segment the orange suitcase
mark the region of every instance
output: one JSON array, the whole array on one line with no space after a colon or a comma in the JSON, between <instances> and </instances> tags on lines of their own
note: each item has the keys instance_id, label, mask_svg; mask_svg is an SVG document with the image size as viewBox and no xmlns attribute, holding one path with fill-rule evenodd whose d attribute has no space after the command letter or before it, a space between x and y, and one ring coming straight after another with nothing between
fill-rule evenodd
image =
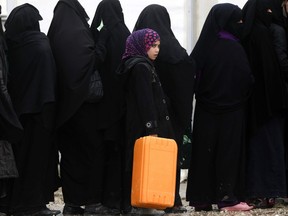
<instances>
[{"instance_id":1,"label":"orange suitcase","mask_svg":"<svg viewBox=\"0 0 288 216\"><path fill-rule=\"evenodd\" d=\"M136 140L134 147L134 152L133 167L132 180L131 201L131 205L135 207L162 209L173 206L175 197L176 176L177 156L177 144L173 139L169 139L151 136L146 136Z\"/></svg>"}]
</instances>

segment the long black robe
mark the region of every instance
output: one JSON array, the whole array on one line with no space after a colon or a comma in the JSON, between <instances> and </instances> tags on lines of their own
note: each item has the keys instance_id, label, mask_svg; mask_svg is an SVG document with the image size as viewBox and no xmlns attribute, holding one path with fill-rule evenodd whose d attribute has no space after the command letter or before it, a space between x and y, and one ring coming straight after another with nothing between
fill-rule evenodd
<instances>
[{"instance_id":1,"label":"long black robe","mask_svg":"<svg viewBox=\"0 0 288 216\"><path fill-rule=\"evenodd\" d=\"M125 50L126 39L130 34L130 32L125 24L121 6L119 0L104 0L99 3L94 18L91 25L91 30L95 37L96 43L98 40L97 29L100 25L102 20L104 26L109 32L109 36L107 41L105 45L106 49L106 55L104 60L101 64L100 69L101 76L103 81L104 91L104 97L98 105L97 107L97 111L99 122L98 121L99 128L105 128L109 134L107 136L107 140L113 140L115 136L119 135L117 131L113 131L113 127L118 120L123 116L124 108L124 102L122 86L116 76L115 72L121 62L122 56Z\"/></svg>"},{"instance_id":2,"label":"long black robe","mask_svg":"<svg viewBox=\"0 0 288 216\"><path fill-rule=\"evenodd\" d=\"M24 136L14 147L16 161L19 172L19 177L13 183L10 201L10 207L12 212L19 212L35 210L45 207L48 202L54 200L54 192L58 186L57 182L58 174L57 168L58 160L58 155L53 134L54 130L56 90L56 67L55 63L47 36L39 30L39 20L42 19L37 9L33 6L29 4L24 4L15 8L10 14L5 24L8 49L9 75L8 88L14 107L24 129Z\"/></svg>"},{"instance_id":3,"label":"long black robe","mask_svg":"<svg viewBox=\"0 0 288 216\"><path fill-rule=\"evenodd\" d=\"M273 15L273 19L270 28L273 38L273 43L280 65L281 71L282 71L285 82L286 88L288 85L288 33L287 35L288 28L287 21L287 17L284 16L283 12L282 1L280 0L273 0L273 9L272 7ZM288 186L288 177L287 179L288 173L288 126L287 111L283 113L285 114L284 133L285 158L286 170L286 190L288 189L287 184Z\"/></svg>"},{"instance_id":4,"label":"long black robe","mask_svg":"<svg viewBox=\"0 0 288 216\"><path fill-rule=\"evenodd\" d=\"M130 32L125 24L121 5L119 0L102 0L99 4L96 10L91 26L91 30L94 36L95 42L101 40L97 29L102 23L109 33L107 41L105 45L107 53L104 60L99 68L104 88L104 96L98 105L95 110L95 119L97 119L97 127L104 129L104 134L105 144L107 151L105 182L105 186L102 203L106 206L113 208L120 208L121 203L122 173L122 153L123 149L125 128L124 121L125 100L123 92L123 88L120 80L116 77L115 72L121 62L122 56L125 50L126 39L130 34Z\"/></svg>"},{"instance_id":5,"label":"long black robe","mask_svg":"<svg viewBox=\"0 0 288 216\"><path fill-rule=\"evenodd\" d=\"M218 4L212 8L205 22L199 39L191 55L196 58L199 71L196 78L197 86L195 93L196 103L193 126L193 139L191 165L189 169L186 198L190 203L190 205L201 204L210 204L214 203L227 205L239 202L244 186L244 169L245 129L246 123L245 106L251 90L253 79L246 54L238 39L230 33L225 31L227 24L234 20L235 23L241 19L241 16L234 18L234 15L241 14L241 10L236 6L229 4Z\"/></svg>"},{"instance_id":6,"label":"long black robe","mask_svg":"<svg viewBox=\"0 0 288 216\"><path fill-rule=\"evenodd\" d=\"M159 54L155 62L155 67L161 81L163 89L170 101L169 111L178 146L178 151L181 155L183 141L183 137L186 128L190 126L192 118L192 105L194 90L194 78L196 70L194 60L188 56L187 52L180 44L176 38L171 28L170 16L166 8L160 5L153 4L144 8L139 16L134 28L134 31L145 28L150 28L156 31L160 35L161 41L161 46ZM182 205L181 199L179 195L180 177L180 167L178 163L177 176L176 196L175 203L176 206Z\"/></svg>"},{"instance_id":7,"label":"long black robe","mask_svg":"<svg viewBox=\"0 0 288 216\"><path fill-rule=\"evenodd\" d=\"M266 13L267 9L272 7L271 2L254 0L249 0L243 8L245 28L245 37L244 44L255 80L255 84L249 104L248 122L249 126L248 134L247 161L247 196L251 198L271 198L286 195L285 176L284 151L284 139L283 116L281 116L282 111L287 107L287 101L288 97L286 88L284 82L284 76L281 72L279 62L276 55L271 32L269 28L270 23L261 17Z\"/></svg>"},{"instance_id":8,"label":"long black robe","mask_svg":"<svg viewBox=\"0 0 288 216\"><path fill-rule=\"evenodd\" d=\"M61 155L61 160L60 165L62 189L65 203L77 205L79 206L84 205L100 203L102 201L103 181L103 174L105 170L106 157L103 132L99 130L98 124L99 120L97 111L98 103L85 103L88 93L88 88L91 76L94 70L104 58L105 54L105 49L96 48L95 42L87 21L88 17L84 9L77 0L60 0L57 4L54 10L54 15L48 32L48 36L50 40L58 71L58 86L57 121L57 139Z\"/></svg>"},{"instance_id":9,"label":"long black robe","mask_svg":"<svg viewBox=\"0 0 288 216\"><path fill-rule=\"evenodd\" d=\"M54 10L54 14L48 33L58 72L58 100L57 104L58 108L57 119L57 127L63 125L68 119L72 117L84 102L88 94L88 88L90 79L95 67L95 44L87 22L88 16L77 0L60 0L57 4Z\"/></svg>"}]
</instances>

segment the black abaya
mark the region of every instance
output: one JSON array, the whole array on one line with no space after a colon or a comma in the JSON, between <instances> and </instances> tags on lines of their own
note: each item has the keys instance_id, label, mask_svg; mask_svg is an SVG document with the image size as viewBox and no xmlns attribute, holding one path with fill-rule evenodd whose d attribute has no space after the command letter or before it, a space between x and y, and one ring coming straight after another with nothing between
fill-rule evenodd
<instances>
[{"instance_id":1,"label":"black abaya","mask_svg":"<svg viewBox=\"0 0 288 216\"><path fill-rule=\"evenodd\" d=\"M119 79L116 78L116 70L121 62L122 56L125 50L126 39L130 34L130 32L125 24L122 9L119 0L104 0L99 3L93 20L91 26L91 30L95 37L96 43L100 39L97 35L97 28L101 25L101 21L109 33L107 41L105 45L107 52L105 58L100 67L100 71L103 82L104 90L104 96L98 105L95 114L97 115L98 123L98 127L106 130L107 134L106 139L109 140L119 139L119 128L115 129L114 125L117 125L123 116L124 110L124 100L123 89Z\"/></svg>"},{"instance_id":2,"label":"black abaya","mask_svg":"<svg viewBox=\"0 0 288 216\"><path fill-rule=\"evenodd\" d=\"M15 213L21 213L27 211L36 211L46 207L49 202L54 200L54 192L58 187L58 172L57 168L58 162L58 153L55 145L54 134L55 107L56 93L56 67L48 39L45 34L40 32L39 24L39 20L42 19L37 9L31 5L24 4L15 8L10 14L5 24L6 30L6 36L8 47L8 57L10 73L8 88L14 107L24 129L24 136L14 147L15 156L20 178L15 179L12 186L10 201L10 210Z\"/></svg>"},{"instance_id":3,"label":"black abaya","mask_svg":"<svg viewBox=\"0 0 288 216\"><path fill-rule=\"evenodd\" d=\"M282 112L287 106L288 97L286 88L284 82L284 76L280 68L279 62L276 55L271 32L269 28L272 20L266 9L272 9L272 1L249 0L243 8L245 28L245 33L244 44L255 80L255 84L251 98L248 105L248 120L249 128L248 132L247 163L247 194L248 198L274 198L280 196L286 196L284 159L283 142L284 136L283 119Z\"/></svg>"},{"instance_id":4,"label":"black abaya","mask_svg":"<svg viewBox=\"0 0 288 216\"><path fill-rule=\"evenodd\" d=\"M70 118L74 115L87 98L90 79L95 67L96 56L95 53L95 44L87 22L88 17L81 5L77 0L60 0L57 4L54 10L54 14L48 33L54 57L56 62L58 73L58 97L57 108L58 106L57 115L57 128L62 125Z\"/></svg>"},{"instance_id":5,"label":"black abaya","mask_svg":"<svg viewBox=\"0 0 288 216\"><path fill-rule=\"evenodd\" d=\"M78 206L100 203L102 202L104 164L106 159L105 146L103 143L104 137L104 132L99 129L99 113L96 112L100 103L85 103L87 96L90 77L96 67L99 68L99 64L103 61L105 54L105 48L102 44L96 48L95 42L87 21L88 17L84 9L77 0L60 0L54 10L54 16L49 29L48 35L56 62L58 71L58 83L59 97L57 111L58 143L61 154L60 168L63 194L65 204L72 204ZM102 112L101 115L106 116Z\"/></svg>"},{"instance_id":6,"label":"black abaya","mask_svg":"<svg viewBox=\"0 0 288 216\"><path fill-rule=\"evenodd\" d=\"M210 205L216 203L219 205L234 205L241 200L244 186L244 163L246 112L245 108L251 89L253 81L247 57L245 52L234 32L228 27L231 25L237 26L241 18L241 10L237 6L230 4L218 4L211 9L205 22L199 39L191 55L195 58L199 70L196 78L197 86L195 94L196 100L196 107L194 116L193 133L192 158L191 165L189 169L188 178L186 199L190 201L190 205L201 204Z\"/></svg>"},{"instance_id":7,"label":"black abaya","mask_svg":"<svg viewBox=\"0 0 288 216\"><path fill-rule=\"evenodd\" d=\"M102 204L111 208L120 208L121 203L122 183L122 170L123 166L122 161L122 154L124 143L124 139L125 127L124 122L125 100L123 92L123 87L120 81L116 76L116 71L121 61L125 48L126 40L130 33L125 23L121 5L119 0L104 0L99 3L97 8L91 25L91 29L96 43L101 39L97 29L102 23L109 33L109 36L105 45L107 53L99 69L101 74L104 88L104 96L103 98L95 109L94 117L97 119L97 127L104 129L104 140L107 153L105 172L105 188L103 191L103 197Z\"/></svg>"}]
</instances>

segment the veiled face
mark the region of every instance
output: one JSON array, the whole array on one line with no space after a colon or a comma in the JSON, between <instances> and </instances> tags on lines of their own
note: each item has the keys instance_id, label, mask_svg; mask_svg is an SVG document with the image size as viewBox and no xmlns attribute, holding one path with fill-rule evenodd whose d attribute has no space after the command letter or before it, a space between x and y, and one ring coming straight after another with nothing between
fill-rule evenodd
<instances>
[{"instance_id":1,"label":"veiled face","mask_svg":"<svg viewBox=\"0 0 288 216\"><path fill-rule=\"evenodd\" d=\"M156 59L159 53L160 49L160 42L159 40L154 43L153 44L147 52L148 58L152 60L153 61Z\"/></svg>"}]
</instances>

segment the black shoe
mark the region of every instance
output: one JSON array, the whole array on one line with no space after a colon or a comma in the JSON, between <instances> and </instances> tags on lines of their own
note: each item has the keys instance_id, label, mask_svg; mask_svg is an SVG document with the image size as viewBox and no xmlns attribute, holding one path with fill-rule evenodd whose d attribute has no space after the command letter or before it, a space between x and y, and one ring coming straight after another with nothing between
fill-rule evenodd
<instances>
[{"instance_id":1,"label":"black shoe","mask_svg":"<svg viewBox=\"0 0 288 216\"><path fill-rule=\"evenodd\" d=\"M13 216L55 216L61 213L61 211L57 210L51 210L47 208L45 208L35 211L28 211L16 213L13 213Z\"/></svg>"},{"instance_id":2,"label":"black shoe","mask_svg":"<svg viewBox=\"0 0 288 216\"><path fill-rule=\"evenodd\" d=\"M200 205L194 206L194 210L197 212L202 211L211 211L212 209L212 205L208 205L204 204L206 205Z\"/></svg>"},{"instance_id":3,"label":"black shoe","mask_svg":"<svg viewBox=\"0 0 288 216\"><path fill-rule=\"evenodd\" d=\"M179 213L183 213L187 212L187 209L185 207L181 206L173 206L175 207L167 208L164 210L166 214L167 213L175 213L173 214Z\"/></svg>"},{"instance_id":4,"label":"black shoe","mask_svg":"<svg viewBox=\"0 0 288 216\"><path fill-rule=\"evenodd\" d=\"M100 204L94 204L96 205L91 205L85 206L84 215L84 216L88 216L103 215L120 215L120 210L116 209L109 208Z\"/></svg>"},{"instance_id":5,"label":"black shoe","mask_svg":"<svg viewBox=\"0 0 288 216\"><path fill-rule=\"evenodd\" d=\"M266 209L266 208L270 208L274 207L275 203L275 198L255 198L248 200L247 203L255 208Z\"/></svg>"},{"instance_id":6,"label":"black shoe","mask_svg":"<svg viewBox=\"0 0 288 216\"><path fill-rule=\"evenodd\" d=\"M63 216L76 215L83 215L84 211L84 209L79 206L72 206L65 204L64 208L63 209Z\"/></svg>"}]
</instances>

